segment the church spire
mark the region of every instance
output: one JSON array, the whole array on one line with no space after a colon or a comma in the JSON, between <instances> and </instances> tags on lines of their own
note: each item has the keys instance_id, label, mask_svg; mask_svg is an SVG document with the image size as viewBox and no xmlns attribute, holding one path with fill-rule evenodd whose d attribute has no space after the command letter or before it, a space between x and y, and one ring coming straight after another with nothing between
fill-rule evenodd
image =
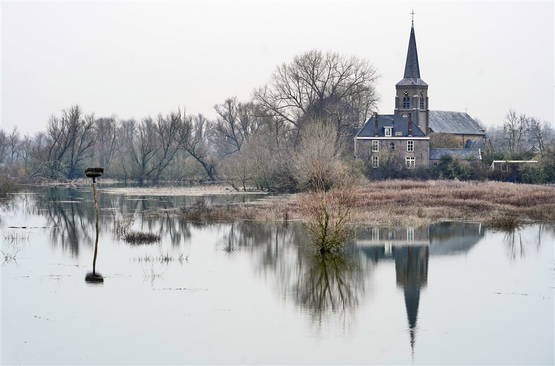
<instances>
[{"instance_id":1,"label":"church spire","mask_svg":"<svg viewBox=\"0 0 555 366\"><path fill-rule=\"evenodd\" d=\"M411 31L410 35L407 55L405 69L404 74L404 78L413 78L420 79L420 73L419 66L417 49L414 28L414 24L412 19Z\"/></svg>"}]
</instances>

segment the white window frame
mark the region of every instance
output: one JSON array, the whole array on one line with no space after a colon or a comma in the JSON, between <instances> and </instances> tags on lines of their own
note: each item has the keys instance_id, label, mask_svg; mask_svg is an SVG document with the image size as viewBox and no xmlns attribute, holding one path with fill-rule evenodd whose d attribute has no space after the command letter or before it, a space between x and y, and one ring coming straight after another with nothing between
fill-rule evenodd
<instances>
[{"instance_id":1,"label":"white window frame","mask_svg":"<svg viewBox=\"0 0 555 366\"><path fill-rule=\"evenodd\" d=\"M392 137L393 127L384 127L384 136L388 137Z\"/></svg>"},{"instance_id":2,"label":"white window frame","mask_svg":"<svg viewBox=\"0 0 555 366\"><path fill-rule=\"evenodd\" d=\"M373 155L371 159L372 159L372 168L379 168L379 156L375 155Z\"/></svg>"},{"instance_id":3,"label":"white window frame","mask_svg":"<svg viewBox=\"0 0 555 366\"><path fill-rule=\"evenodd\" d=\"M414 141L412 140L407 140L407 152L414 152Z\"/></svg>"},{"instance_id":4,"label":"white window frame","mask_svg":"<svg viewBox=\"0 0 555 366\"><path fill-rule=\"evenodd\" d=\"M372 230L372 241L379 241L380 239L380 232L378 227L373 227Z\"/></svg>"},{"instance_id":5,"label":"white window frame","mask_svg":"<svg viewBox=\"0 0 555 366\"><path fill-rule=\"evenodd\" d=\"M416 160L414 156L407 156L405 159L405 164L406 168L410 169L414 169L416 165Z\"/></svg>"},{"instance_id":6,"label":"white window frame","mask_svg":"<svg viewBox=\"0 0 555 366\"><path fill-rule=\"evenodd\" d=\"M380 145L379 140L372 140L371 145L371 151L374 152L379 152L379 147Z\"/></svg>"},{"instance_id":7,"label":"white window frame","mask_svg":"<svg viewBox=\"0 0 555 366\"><path fill-rule=\"evenodd\" d=\"M414 236L415 232L414 228L410 227L408 227L407 230L407 241L412 242L414 241Z\"/></svg>"}]
</instances>

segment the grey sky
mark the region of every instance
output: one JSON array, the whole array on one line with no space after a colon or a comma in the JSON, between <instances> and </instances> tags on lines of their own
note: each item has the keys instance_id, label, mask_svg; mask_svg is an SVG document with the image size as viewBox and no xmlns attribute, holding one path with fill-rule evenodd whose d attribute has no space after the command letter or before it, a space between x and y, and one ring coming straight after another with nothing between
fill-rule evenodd
<instances>
[{"instance_id":1,"label":"grey sky","mask_svg":"<svg viewBox=\"0 0 555 366\"><path fill-rule=\"evenodd\" d=\"M308 1L205 1L133 2L112 1L76 2L2 2L1 128L10 129L15 126L25 133L44 129L50 115L76 103L98 116L116 115L121 118L140 118L181 107L214 117L213 105L233 95L245 100L250 98L253 89L267 82L276 66L291 59L295 55L311 49L331 50L368 59L381 75L377 87L381 100L378 107L383 114L393 112L394 84L402 78L410 27L410 9L415 9L415 26L422 78L429 83L430 109L465 111L487 124L500 124L509 107L552 122L553 110L553 2L494 2Z\"/></svg>"}]
</instances>

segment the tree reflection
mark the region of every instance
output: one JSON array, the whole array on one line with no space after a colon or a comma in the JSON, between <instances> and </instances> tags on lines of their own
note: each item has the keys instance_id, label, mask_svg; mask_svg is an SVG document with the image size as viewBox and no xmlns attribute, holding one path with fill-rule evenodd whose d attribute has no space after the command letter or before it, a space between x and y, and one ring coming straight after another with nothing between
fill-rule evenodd
<instances>
[{"instance_id":1,"label":"tree reflection","mask_svg":"<svg viewBox=\"0 0 555 366\"><path fill-rule=\"evenodd\" d=\"M304 310L308 310L315 321L319 323L326 317L334 313L344 315L357 307L365 286L365 275L360 263L360 254L353 246L347 245L345 251L321 254L313 248L302 225L298 224L287 225L271 223L262 223L242 221L230 225L222 237L221 244L225 252L249 251L255 262L256 269L273 280L273 284L285 298L292 297L295 303Z\"/></svg>"},{"instance_id":2,"label":"tree reflection","mask_svg":"<svg viewBox=\"0 0 555 366\"><path fill-rule=\"evenodd\" d=\"M531 227L527 227L510 230L504 234L504 242L506 245L508 257L513 260L525 258L529 250L535 247L536 251L540 249L542 243L542 239L545 234L551 233L551 235L555 234L555 225L537 224L533 232Z\"/></svg>"},{"instance_id":3,"label":"tree reflection","mask_svg":"<svg viewBox=\"0 0 555 366\"><path fill-rule=\"evenodd\" d=\"M329 313L344 312L355 309L359 303L359 299L364 291L364 275L359 262L352 256L346 253L337 253L314 254L306 256L293 290L296 302L304 308L310 310L314 318L320 321Z\"/></svg>"}]
</instances>

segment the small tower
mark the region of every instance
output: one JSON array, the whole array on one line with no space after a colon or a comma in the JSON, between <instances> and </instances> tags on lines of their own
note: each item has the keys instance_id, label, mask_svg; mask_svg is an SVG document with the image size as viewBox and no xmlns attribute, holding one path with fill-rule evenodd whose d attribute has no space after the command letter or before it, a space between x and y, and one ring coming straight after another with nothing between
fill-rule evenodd
<instances>
[{"instance_id":1,"label":"small tower","mask_svg":"<svg viewBox=\"0 0 555 366\"><path fill-rule=\"evenodd\" d=\"M410 112L412 119L425 134L428 135L428 113L429 109L428 100L428 84L420 78L420 73L414 27L414 21L412 20L408 49L404 74L404 78L396 84L395 114L408 115ZM410 13L414 16L414 12Z\"/></svg>"}]
</instances>

